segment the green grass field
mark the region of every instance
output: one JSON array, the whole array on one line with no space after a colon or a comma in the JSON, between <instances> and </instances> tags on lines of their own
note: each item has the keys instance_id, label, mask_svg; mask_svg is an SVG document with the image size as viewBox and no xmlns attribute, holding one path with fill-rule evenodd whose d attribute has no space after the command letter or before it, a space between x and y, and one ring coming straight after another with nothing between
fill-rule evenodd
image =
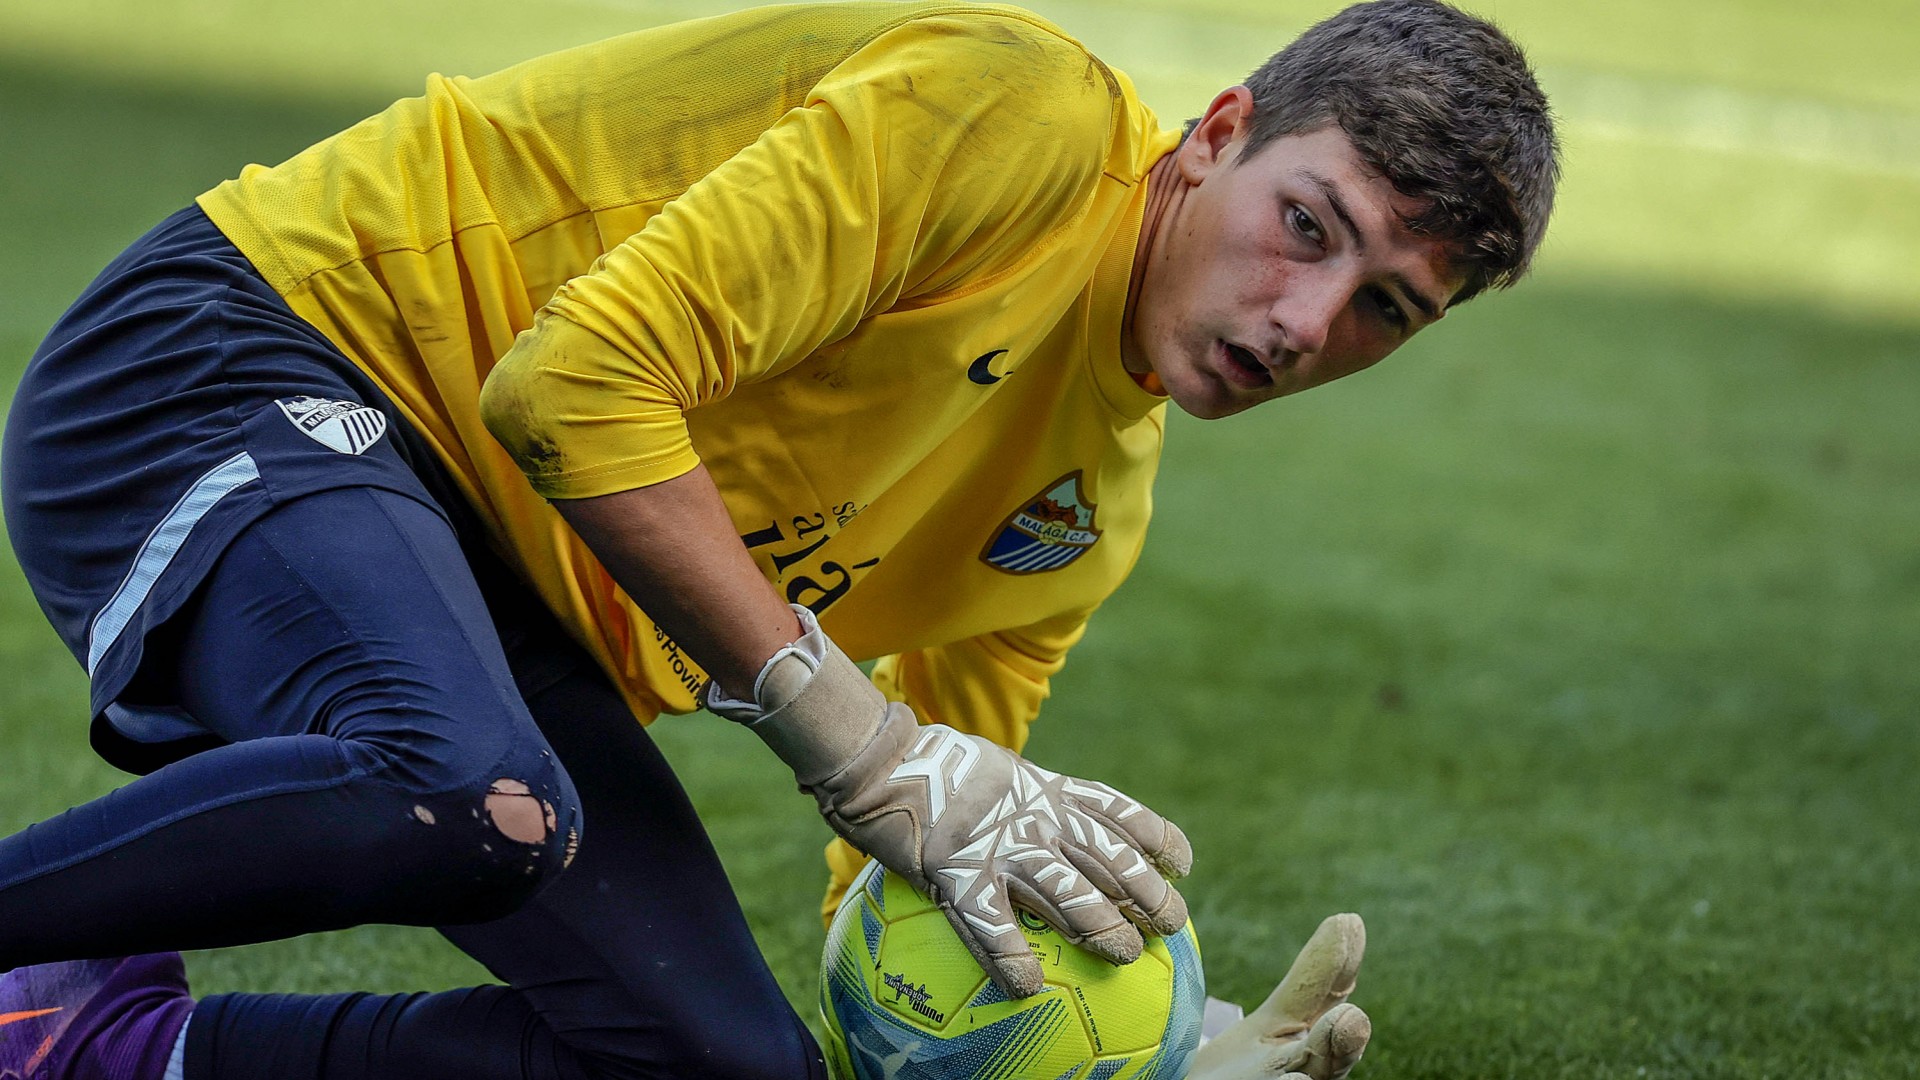
<instances>
[{"instance_id":1,"label":"green grass field","mask_svg":"<svg viewBox=\"0 0 1920 1080\"><path fill-rule=\"evenodd\" d=\"M1358 998L1377 1022L1363 1077L1920 1077L1920 356L1920 7L1892 0L1558 3L1503 0L1480 4L1532 47L1566 123L1567 175L1560 215L1535 281L1466 307L1374 373L1219 424L1173 421L1152 543L1061 677L1029 751L1050 767L1112 780L1183 822L1200 855L1188 886L1215 995L1255 1003L1324 913L1358 910L1372 943ZM428 69L477 73L534 52L718 7L688 2L245 3L12 0L0 17L0 385L10 387L39 337L102 263L157 219L250 161L274 161L414 89ZM819 823L777 764L731 726L700 716L655 726L702 808L781 982L805 1010L816 972ZM44 623L10 559L0 563L0 831L11 831L118 783L84 745L84 679ZM1037 5L1132 73L1168 120L1189 114L1327 4L1078 0ZM456 985L483 975L428 931L374 928L191 958L197 989L388 990Z\"/></svg>"}]
</instances>

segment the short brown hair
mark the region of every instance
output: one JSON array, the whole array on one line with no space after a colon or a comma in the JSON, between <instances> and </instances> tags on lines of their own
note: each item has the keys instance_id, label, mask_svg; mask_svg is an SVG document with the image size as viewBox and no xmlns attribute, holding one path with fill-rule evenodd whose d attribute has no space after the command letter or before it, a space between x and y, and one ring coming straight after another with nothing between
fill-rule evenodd
<instances>
[{"instance_id":1,"label":"short brown hair","mask_svg":"<svg viewBox=\"0 0 1920 1080\"><path fill-rule=\"evenodd\" d=\"M1410 230L1450 242L1468 279L1455 304L1491 287L1505 288L1524 276L1545 232L1559 173L1558 146L1547 101L1519 48L1494 25L1435 0L1374 0L1353 5L1312 27L1247 77L1254 104L1241 161L1276 139L1338 124L1368 165L1424 208L1406 221Z\"/></svg>"}]
</instances>

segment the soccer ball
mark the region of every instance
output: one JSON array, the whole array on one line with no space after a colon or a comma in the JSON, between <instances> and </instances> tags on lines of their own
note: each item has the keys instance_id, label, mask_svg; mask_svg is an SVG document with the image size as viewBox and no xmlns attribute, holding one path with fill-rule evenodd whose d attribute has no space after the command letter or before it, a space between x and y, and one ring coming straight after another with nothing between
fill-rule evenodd
<instances>
[{"instance_id":1,"label":"soccer ball","mask_svg":"<svg viewBox=\"0 0 1920 1080\"><path fill-rule=\"evenodd\" d=\"M935 904L903 880L870 861L844 898L830 926L822 962L821 1005L829 1067L842 1080L1176 1080L1184 1076L1199 1041L1205 993L1199 949L1191 924L1168 938L1149 937L1142 955L1133 965L1115 966L1075 946L1040 920L1021 911L1018 923L1044 968L1046 988L1030 998L1013 1002L990 981Z\"/></svg>"}]
</instances>

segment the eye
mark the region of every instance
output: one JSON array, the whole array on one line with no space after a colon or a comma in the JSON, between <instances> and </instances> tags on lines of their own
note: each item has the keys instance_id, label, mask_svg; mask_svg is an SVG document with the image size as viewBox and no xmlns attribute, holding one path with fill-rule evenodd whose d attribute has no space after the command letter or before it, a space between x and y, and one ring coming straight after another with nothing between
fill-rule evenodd
<instances>
[{"instance_id":1,"label":"eye","mask_svg":"<svg viewBox=\"0 0 1920 1080\"><path fill-rule=\"evenodd\" d=\"M1381 288L1375 288L1370 291L1370 299L1381 315L1383 319L1396 329L1404 329L1410 322L1405 312L1394 300L1389 292Z\"/></svg>"},{"instance_id":2,"label":"eye","mask_svg":"<svg viewBox=\"0 0 1920 1080\"><path fill-rule=\"evenodd\" d=\"M1288 207L1288 219L1291 226L1303 236L1317 245L1324 245L1325 237L1323 231L1313 217L1302 207L1296 205Z\"/></svg>"}]
</instances>

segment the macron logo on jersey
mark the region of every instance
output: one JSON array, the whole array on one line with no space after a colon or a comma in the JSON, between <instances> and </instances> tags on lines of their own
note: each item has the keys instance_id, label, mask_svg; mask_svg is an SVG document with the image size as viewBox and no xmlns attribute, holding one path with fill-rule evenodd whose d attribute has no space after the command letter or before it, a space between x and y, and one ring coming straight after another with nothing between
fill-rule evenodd
<instances>
[{"instance_id":1,"label":"macron logo on jersey","mask_svg":"<svg viewBox=\"0 0 1920 1080\"><path fill-rule=\"evenodd\" d=\"M1006 349L995 349L977 358L969 365L968 376L971 381L979 385L992 385L1011 375L1011 369L1005 363L995 363L1010 352Z\"/></svg>"},{"instance_id":2,"label":"macron logo on jersey","mask_svg":"<svg viewBox=\"0 0 1920 1080\"><path fill-rule=\"evenodd\" d=\"M387 430L387 419L377 410L349 401L299 396L275 402L289 421L304 434L336 452L358 456L379 440Z\"/></svg>"}]
</instances>

